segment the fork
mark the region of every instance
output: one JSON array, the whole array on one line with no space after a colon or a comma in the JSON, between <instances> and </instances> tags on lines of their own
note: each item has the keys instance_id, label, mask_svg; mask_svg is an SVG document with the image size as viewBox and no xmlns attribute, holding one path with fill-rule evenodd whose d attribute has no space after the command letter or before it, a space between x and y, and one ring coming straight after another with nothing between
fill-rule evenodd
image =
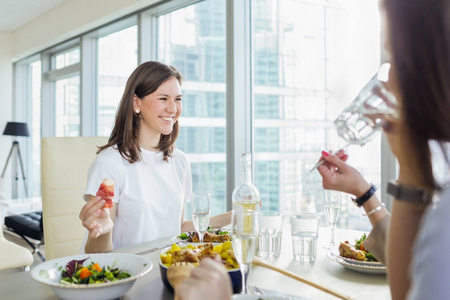
<instances>
[{"instance_id":1,"label":"fork","mask_svg":"<svg viewBox=\"0 0 450 300\"><path fill-rule=\"evenodd\" d=\"M161 246L150 249L140 252L136 253L136 255L140 255L140 256L148 254L156 251L159 250L166 248L172 245L172 244L176 244L178 245L186 243L183 241L181 241L176 243L172 243L165 245Z\"/></svg>"},{"instance_id":2,"label":"fork","mask_svg":"<svg viewBox=\"0 0 450 300\"><path fill-rule=\"evenodd\" d=\"M250 287L256 295L264 295L264 293L256 286L250 286Z\"/></svg>"},{"instance_id":3,"label":"fork","mask_svg":"<svg viewBox=\"0 0 450 300\"><path fill-rule=\"evenodd\" d=\"M311 173L320 166L324 163L325 163L325 160L323 160L319 162L310 170L310 174ZM343 150L349 146L351 144L346 144L346 145L337 150L332 154L337 155L335 154L339 153L339 151Z\"/></svg>"}]
</instances>

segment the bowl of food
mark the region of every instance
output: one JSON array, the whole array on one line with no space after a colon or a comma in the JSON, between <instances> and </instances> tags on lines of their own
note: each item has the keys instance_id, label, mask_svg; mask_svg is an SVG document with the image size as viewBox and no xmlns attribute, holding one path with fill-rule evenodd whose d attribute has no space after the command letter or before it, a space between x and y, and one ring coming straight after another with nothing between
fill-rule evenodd
<instances>
[{"instance_id":1,"label":"bowl of food","mask_svg":"<svg viewBox=\"0 0 450 300\"><path fill-rule=\"evenodd\" d=\"M69 300L74 299L92 299L101 300L114 299L119 298L131 289L137 279L144 276L152 269L153 265L151 261L147 258L131 254L119 253L104 253L100 254L87 254L64 257L43 262L32 269L31 274L32 278L36 281L52 288L54 292L59 298Z\"/></svg>"},{"instance_id":2,"label":"bowl of food","mask_svg":"<svg viewBox=\"0 0 450 300\"><path fill-rule=\"evenodd\" d=\"M170 266L175 263L183 263L197 265L203 257L220 257L223 263L227 269L232 283L233 293L240 293L242 289L242 279L240 269L233 252L231 241L228 241L223 243L202 243L204 244L196 243L188 244L185 246L180 246L174 243L172 246L165 249L160 253L160 258L159 263L161 278L165 287L171 292L173 293L173 288L167 277L167 271Z\"/></svg>"}]
</instances>

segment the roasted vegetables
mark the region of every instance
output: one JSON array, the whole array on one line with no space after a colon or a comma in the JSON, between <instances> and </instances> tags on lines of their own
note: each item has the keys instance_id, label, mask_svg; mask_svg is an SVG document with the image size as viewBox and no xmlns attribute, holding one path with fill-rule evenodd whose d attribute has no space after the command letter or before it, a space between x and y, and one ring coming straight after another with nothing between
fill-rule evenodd
<instances>
[{"instance_id":1,"label":"roasted vegetables","mask_svg":"<svg viewBox=\"0 0 450 300\"><path fill-rule=\"evenodd\" d=\"M239 265L236 260L232 249L232 245L230 241L221 244L215 245L208 243L196 246L190 244L184 247L180 247L176 244L172 245L171 249L165 252L160 255L161 261L165 266L169 267L172 263L181 262L187 262L196 264L204 257L215 257L220 256L224 265L229 269L239 268Z\"/></svg>"}]
</instances>

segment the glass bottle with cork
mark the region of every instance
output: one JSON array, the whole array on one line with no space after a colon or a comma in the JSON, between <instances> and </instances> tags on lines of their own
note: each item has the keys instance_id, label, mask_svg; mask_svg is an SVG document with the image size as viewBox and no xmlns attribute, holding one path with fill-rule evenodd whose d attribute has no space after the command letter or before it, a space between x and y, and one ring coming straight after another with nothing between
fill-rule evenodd
<instances>
[{"instance_id":1,"label":"glass bottle with cork","mask_svg":"<svg viewBox=\"0 0 450 300\"><path fill-rule=\"evenodd\" d=\"M241 180L239 185L233 190L232 197L233 210L260 210L261 204L260 194L258 189L256 187L252 182L251 169L251 153L243 153L240 158L241 166Z\"/></svg>"}]
</instances>

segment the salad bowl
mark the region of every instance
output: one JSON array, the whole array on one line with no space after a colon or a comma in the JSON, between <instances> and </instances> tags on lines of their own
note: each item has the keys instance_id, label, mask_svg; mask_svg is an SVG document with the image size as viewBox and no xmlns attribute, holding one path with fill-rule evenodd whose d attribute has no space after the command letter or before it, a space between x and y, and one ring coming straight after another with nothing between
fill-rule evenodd
<instances>
[{"instance_id":1,"label":"salad bowl","mask_svg":"<svg viewBox=\"0 0 450 300\"><path fill-rule=\"evenodd\" d=\"M49 286L59 298L68 300L77 299L90 299L103 300L120 298L124 294L129 291L137 279L144 276L152 269L153 265L151 261L144 257L131 254L119 253L102 253L100 254L86 254L63 257L43 262L32 269L31 274L32 278L39 283ZM65 268L68 262L75 260L83 260L88 258L83 265L86 266L92 262L96 263L103 268L108 266L118 268L125 271L132 277L121 279L117 281L93 284L74 284L60 283L62 276L62 272Z\"/></svg>"}]
</instances>

